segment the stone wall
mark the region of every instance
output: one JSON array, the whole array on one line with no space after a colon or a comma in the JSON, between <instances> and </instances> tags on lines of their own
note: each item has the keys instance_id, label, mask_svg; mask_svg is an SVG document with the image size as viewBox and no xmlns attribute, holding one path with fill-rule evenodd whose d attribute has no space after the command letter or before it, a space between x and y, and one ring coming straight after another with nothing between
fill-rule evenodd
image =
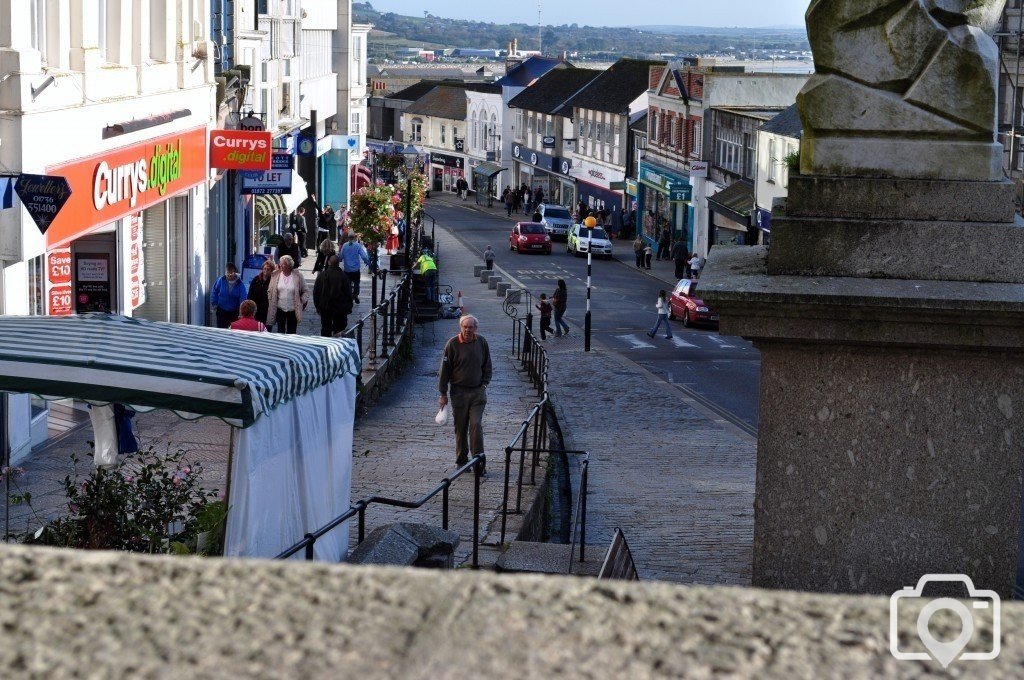
<instances>
[{"instance_id":1,"label":"stone wall","mask_svg":"<svg viewBox=\"0 0 1024 680\"><path fill-rule=\"evenodd\" d=\"M283 677L508 678L539 677L784 677L788 678L861 677L914 678L942 670L934 662L898 662L888 652L888 598L810 595L729 588L691 588L661 583L618 583L556 577L500 576L465 571L435 572L307 564L134 557L125 555L4 547L0 549L0 624L5 632L0 661L5 677ZM1003 652L995 662L958 662L952 668L976 677L1017 677L1024 662L1024 649L1017 643L1024 632L1024 607L1011 602L1003 606ZM952 638L948 630L937 629L938 639Z\"/></svg>"}]
</instances>

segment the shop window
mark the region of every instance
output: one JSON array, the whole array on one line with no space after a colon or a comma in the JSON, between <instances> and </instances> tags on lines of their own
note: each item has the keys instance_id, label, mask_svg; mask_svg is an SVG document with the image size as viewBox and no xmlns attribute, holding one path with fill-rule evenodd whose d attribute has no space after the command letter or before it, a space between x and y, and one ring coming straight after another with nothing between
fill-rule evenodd
<instances>
[{"instance_id":1,"label":"shop window","mask_svg":"<svg viewBox=\"0 0 1024 680\"><path fill-rule=\"evenodd\" d=\"M28 261L28 279L29 315L38 316L46 315L46 254L34 258Z\"/></svg>"},{"instance_id":2,"label":"shop window","mask_svg":"<svg viewBox=\"0 0 1024 680\"><path fill-rule=\"evenodd\" d=\"M527 131L529 134L533 134L535 130L535 125L534 116L530 115L527 121Z\"/></svg>"},{"instance_id":3,"label":"shop window","mask_svg":"<svg viewBox=\"0 0 1024 680\"><path fill-rule=\"evenodd\" d=\"M515 134L514 136L516 140L524 140L524 136L525 116L523 110L517 110L515 120Z\"/></svg>"}]
</instances>

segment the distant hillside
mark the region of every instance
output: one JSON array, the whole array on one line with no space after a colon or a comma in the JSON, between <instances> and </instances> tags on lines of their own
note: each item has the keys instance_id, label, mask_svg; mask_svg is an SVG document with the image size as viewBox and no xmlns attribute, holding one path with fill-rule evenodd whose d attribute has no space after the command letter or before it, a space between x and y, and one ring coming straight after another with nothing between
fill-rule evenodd
<instances>
[{"instance_id":1,"label":"distant hillside","mask_svg":"<svg viewBox=\"0 0 1024 680\"><path fill-rule=\"evenodd\" d=\"M683 27L610 28L572 25L544 26L541 32L544 53L555 54L562 51L604 55L645 57L655 54L728 54L757 56L769 52L809 49L803 29L762 29ZM535 25L519 24L501 24L437 17L425 12L423 17L401 15L390 12L380 12L368 3L353 3L354 22L374 24L376 30L392 34L387 42L443 44L452 47L488 49L504 49L511 38L517 38L520 50L538 50L538 31Z\"/></svg>"}]
</instances>

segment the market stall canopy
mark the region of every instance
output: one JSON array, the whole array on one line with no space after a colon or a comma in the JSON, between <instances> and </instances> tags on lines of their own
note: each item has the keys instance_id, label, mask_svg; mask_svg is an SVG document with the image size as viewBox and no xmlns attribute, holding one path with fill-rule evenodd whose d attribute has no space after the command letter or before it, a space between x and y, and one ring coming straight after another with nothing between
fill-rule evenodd
<instances>
[{"instance_id":1,"label":"market stall canopy","mask_svg":"<svg viewBox=\"0 0 1024 680\"><path fill-rule=\"evenodd\" d=\"M484 162L473 168L473 173L489 178L498 174L505 169L499 164L492 162Z\"/></svg>"},{"instance_id":2,"label":"market stall canopy","mask_svg":"<svg viewBox=\"0 0 1024 680\"><path fill-rule=\"evenodd\" d=\"M352 340L233 331L150 321L100 313L62 317L0 317L0 390L33 394L46 398L75 398L94 404L122 403L141 411L165 408L184 418L217 417L235 426L248 427L279 406L341 378L360 373L361 364L356 343Z\"/></svg>"}]
</instances>

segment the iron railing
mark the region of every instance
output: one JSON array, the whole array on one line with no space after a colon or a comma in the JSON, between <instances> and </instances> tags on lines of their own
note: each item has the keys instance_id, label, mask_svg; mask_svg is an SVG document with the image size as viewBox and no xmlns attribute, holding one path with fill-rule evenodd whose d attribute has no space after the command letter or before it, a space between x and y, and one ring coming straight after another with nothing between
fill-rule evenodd
<instances>
[{"instance_id":1,"label":"iron railing","mask_svg":"<svg viewBox=\"0 0 1024 680\"><path fill-rule=\"evenodd\" d=\"M473 531L472 568L479 568L480 489L482 473L486 464L486 454L480 454L472 459L466 464L442 480L440 484L427 494L416 501L406 501L376 496L363 499L355 503L344 513L316 531L307 534L298 542L275 557L280 560L287 559L304 550L307 562L314 560L315 542L354 517L358 517L358 534L357 543L362 543L365 539L365 517L367 509L373 505L380 505L408 509L418 509L440 494L442 495L442 529L449 530L450 485L471 470L474 474Z\"/></svg>"},{"instance_id":2,"label":"iron railing","mask_svg":"<svg viewBox=\"0 0 1024 680\"><path fill-rule=\"evenodd\" d=\"M572 550L574 555L577 538L577 526L580 549L580 561L585 561L587 487L588 481L589 455L584 451L553 449L548 446L549 439L548 418L552 406L548 388L548 358L546 349L533 333L528 319L516 318L516 309L506 304L506 312L513 317L513 355L538 391L539 400L521 425L512 441L505 449L505 458L500 543L504 545L507 532L507 520L508 514L522 514L522 497L526 467L530 465L529 485L536 486L536 476L541 454L578 455L582 456L580 491L573 525ZM515 510L510 510L512 460L515 453L519 454ZM571 574L573 563L571 556L569 570Z\"/></svg>"}]
</instances>

